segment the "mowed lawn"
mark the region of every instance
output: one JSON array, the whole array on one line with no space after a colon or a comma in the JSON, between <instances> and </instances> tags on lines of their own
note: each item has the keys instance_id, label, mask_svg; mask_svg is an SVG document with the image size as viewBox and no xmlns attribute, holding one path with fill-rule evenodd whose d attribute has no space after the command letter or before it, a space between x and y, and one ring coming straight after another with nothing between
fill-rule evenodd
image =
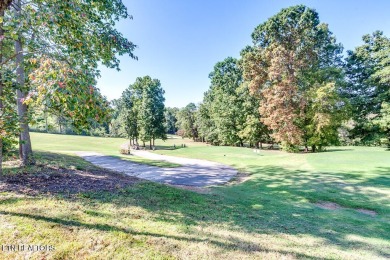
<instances>
[{"instance_id":1,"label":"mowed lawn","mask_svg":"<svg viewBox=\"0 0 390 260\"><path fill-rule=\"evenodd\" d=\"M59 194L32 196L15 192L3 192L0 196L0 244L42 244L55 246L55 251L28 253L32 259L221 259L281 259L310 258L333 259L386 259L390 257L390 152L382 148L350 147L335 147L324 153L308 154L292 154L276 151L262 151L255 153L250 148L214 147L181 139L171 138L165 142L157 141L157 153L218 161L238 168L243 174L235 181L224 186L209 188L200 193L148 182L138 182L131 186L108 192L82 192L72 197ZM95 151L110 155L118 155L118 147L126 140L118 139L34 134L32 136L34 149L42 151L38 155L44 155L45 151L55 153L66 153L61 157L51 157L54 161L62 158L61 167L88 169L88 165L79 158L70 156L71 151ZM0 252L0 258L9 259L26 257L26 253ZM184 142L187 147L172 150L173 143L179 148Z\"/></svg>"}]
</instances>

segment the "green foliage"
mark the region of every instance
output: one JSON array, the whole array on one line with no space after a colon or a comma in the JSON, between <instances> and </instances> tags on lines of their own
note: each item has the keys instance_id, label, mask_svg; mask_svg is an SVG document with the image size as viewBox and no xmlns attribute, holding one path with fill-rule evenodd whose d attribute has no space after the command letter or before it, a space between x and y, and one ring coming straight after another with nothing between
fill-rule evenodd
<instances>
[{"instance_id":1,"label":"green foliage","mask_svg":"<svg viewBox=\"0 0 390 260\"><path fill-rule=\"evenodd\" d=\"M15 89L10 78L12 75L6 72L2 75L0 72L2 82L0 82L2 85L0 100L0 137L2 144L2 155L7 157L7 154L13 150L14 146L17 142L17 135L19 131L18 117L15 108Z\"/></svg>"},{"instance_id":2,"label":"green foliage","mask_svg":"<svg viewBox=\"0 0 390 260\"><path fill-rule=\"evenodd\" d=\"M79 131L93 128L93 132L101 134L108 126L104 125L107 121L110 113L107 101L94 86L96 77L100 74L97 68L99 63L111 68L119 69L119 59L117 55L127 54L134 59L133 51L136 46L115 29L115 23L121 19L131 18L121 0L63 1L56 0L52 1L35 0L31 1L19 1L13 1L12 8L7 9L11 1L2 2L0 10L0 59L1 65L0 76L1 82L0 99L4 99L3 85L7 84L2 76L6 70L12 70L17 67L15 76L17 80L19 121L20 127L21 155L24 164L33 162L31 146L28 132L29 114L27 104L37 106L43 105L51 113L57 114L62 118L71 119L73 127ZM2 131L1 135L9 135L7 131ZM10 49L15 45L15 52Z\"/></svg>"},{"instance_id":3,"label":"green foliage","mask_svg":"<svg viewBox=\"0 0 390 260\"><path fill-rule=\"evenodd\" d=\"M132 140L138 141L140 129L139 128L139 118L140 108L142 101L142 95L144 84L141 78L137 78L135 83L131 85L123 92L118 108L121 114L120 118L122 125L124 122L125 130L126 134L129 139Z\"/></svg>"},{"instance_id":4,"label":"green foliage","mask_svg":"<svg viewBox=\"0 0 390 260\"><path fill-rule=\"evenodd\" d=\"M62 117L70 119L73 126L79 131L89 129L96 124L107 122L110 114L110 109L106 98L101 95L99 90L94 86L96 83L94 76L76 68L72 68L66 63L60 62L56 60L51 60L44 57L38 61L32 58L31 63L39 63L38 67L30 76L31 84L36 87L29 94L24 102L29 105L34 104L36 105L43 104L48 112L60 114Z\"/></svg>"},{"instance_id":5,"label":"green foliage","mask_svg":"<svg viewBox=\"0 0 390 260\"><path fill-rule=\"evenodd\" d=\"M386 134L387 138L387 141L384 137L381 141L382 144L386 144L390 149L390 103L386 102L383 102L381 106L381 108L379 116L374 120L374 124L379 126L382 131Z\"/></svg>"},{"instance_id":6,"label":"green foliage","mask_svg":"<svg viewBox=\"0 0 390 260\"><path fill-rule=\"evenodd\" d=\"M260 115L258 109L258 100L250 95L247 84L243 84L242 73L238 60L230 57L216 64L213 71L209 76L211 80L211 84L210 88L205 94L203 102L200 106L197 119L199 128L200 135L208 142L215 144L230 145L237 145L242 146L244 141L255 144L263 139L266 134L266 129L260 121Z\"/></svg>"},{"instance_id":7,"label":"green foliage","mask_svg":"<svg viewBox=\"0 0 390 260\"><path fill-rule=\"evenodd\" d=\"M178 129L178 131L182 137L186 137L193 138L194 140L198 138L198 128L196 120L197 108L195 104L194 103L190 103L185 107L179 110L177 114L177 120L176 125Z\"/></svg>"},{"instance_id":8,"label":"green foliage","mask_svg":"<svg viewBox=\"0 0 390 260\"><path fill-rule=\"evenodd\" d=\"M150 76L138 77L135 82L128 87L122 94L121 98L115 101L115 121L113 121L111 127L116 132L112 133L122 137L124 128L125 136L133 142L138 144L138 139L140 139L144 142L149 141L153 141L157 138L166 139L165 117L164 96L164 91L161 87L159 80L150 78Z\"/></svg>"},{"instance_id":9,"label":"green foliage","mask_svg":"<svg viewBox=\"0 0 390 260\"><path fill-rule=\"evenodd\" d=\"M164 112L165 121L164 126L166 130L167 134L176 134L177 130L178 130L176 126L177 120L177 115L179 111L179 109L175 107L173 108L167 107Z\"/></svg>"},{"instance_id":10,"label":"green foliage","mask_svg":"<svg viewBox=\"0 0 390 260\"><path fill-rule=\"evenodd\" d=\"M380 129L371 121L375 116L380 113L382 103L390 100L390 80L389 75L390 63L389 59L390 55L390 39L384 36L383 32L377 31L370 35L363 35L363 45L356 47L354 51L349 51L346 59L345 72L347 79L347 84L342 88L342 95L350 100L352 107L352 118L355 122L355 126L351 131L351 139L360 139L360 144L378 143L381 137L378 133Z\"/></svg>"},{"instance_id":11,"label":"green foliage","mask_svg":"<svg viewBox=\"0 0 390 260\"><path fill-rule=\"evenodd\" d=\"M165 118L164 115L165 106L164 105L165 98L164 97L164 91L161 87L160 81L156 79L151 79L148 75L142 78L138 78L142 83L142 101L140 105L140 111L138 117L140 128L140 139L143 141L153 141L158 138L166 139L166 133L164 125Z\"/></svg>"},{"instance_id":12,"label":"green foliage","mask_svg":"<svg viewBox=\"0 0 390 260\"><path fill-rule=\"evenodd\" d=\"M310 90L308 94L310 101L307 114L311 121L306 126L306 132L308 137L307 144L310 146L318 146L318 150L322 150L324 146L339 144L338 135L338 130L344 121L348 119L348 110L345 105L346 101L341 100L337 92L337 89L334 83L328 83L324 85L315 87Z\"/></svg>"}]
</instances>

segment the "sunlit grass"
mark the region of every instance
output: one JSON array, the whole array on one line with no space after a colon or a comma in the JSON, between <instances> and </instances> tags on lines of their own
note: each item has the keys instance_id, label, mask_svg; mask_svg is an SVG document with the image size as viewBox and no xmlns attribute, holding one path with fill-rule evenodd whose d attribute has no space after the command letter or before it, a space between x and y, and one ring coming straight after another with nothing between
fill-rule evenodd
<instances>
[{"instance_id":1,"label":"sunlit grass","mask_svg":"<svg viewBox=\"0 0 390 260\"><path fill-rule=\"evenodd\" d=\"M0 193L0 243L25 243L52 244L57 249L53 252L39 252L30 255L32 259L111 259L176 259L280 259L309 258L332 259L386 259L390 257L390 153L380 148L348 147L338 148L328 152L315 154L289 154L277 151L262 151L258 154L247 148L225 147L213 147L185 140L171 140L159 143L157 153L213 160L234 166L249 174L249 179L244 182L211 188L206 195L148 182L142 182L116 192L96 192L84 193L72 198L60 195L31 197L12 192ZM106 139L95 145L96 151L108 154L117 150L123 140ZM68 152L70 147L77 146L74 142L94 143L79 137L56 136L59 143L68 142L61 148ZM57 144L47 145L36 144L37 137L46 140L43 136L32 136L36 146L41 150L55 150L63 152ZM76 159L69 163L56 159L54 163L67 167L73 166L82 168L89 166ZM340 207L334 210L317 207L316 202L336 202ZM0 257L11 259L27 254L0 252ZM174 143L176 147L185 141L187 148L170 150ZM364 209L376 212L375 216L362 213L357 209Z\"/></svg>"}]
</instances>

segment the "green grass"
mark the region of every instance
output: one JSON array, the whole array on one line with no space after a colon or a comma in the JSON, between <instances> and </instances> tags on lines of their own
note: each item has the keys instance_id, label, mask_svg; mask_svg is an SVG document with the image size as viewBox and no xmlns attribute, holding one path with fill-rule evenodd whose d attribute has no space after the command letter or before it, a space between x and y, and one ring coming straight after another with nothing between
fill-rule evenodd
<instances>
[{"instance_id":1,"label":"green grass","mask_svg":"<svg viewBox=\"0 0 390 260\"><path fill-rule=\"evenodd\" d=\"M128 141L128 140L121 138L89 137L91 136L62 135L35 133L34 132L29 135L31 135L33 149L40 151L47 151L55 153L73 154L74 152L81 151L87 151L98 152L107 155L118 157L138 163L161 167L177 167L181 165L168 162L151 160L131 155L126 155L120 154L120 146Z\"/></svg>"},{"instance_id":2,"label":"green grass","mask_svg":"<svg viewBox=\"0 0 390 260\"><path fill-rule=\"evenodd\" d=\"M77 197L51 196L32 197L10 192L0 194L0 243L50 244L55 246L56 251L31 254L33 259L111 259L173 259L177 258L194 259L241 259L246 258L275 259L286 258L357 259L385 259L390 257L390 152L380 148L352 147L333 148L329 152L314 154L289 154L277 151L261 151L259 155L247 148L223 147L213 147L180 139L170 139L166 142L158 142L157 153L212 160L231 165L250 175L248 181L212 188L205 195L149 182L142 182L114 193L100 192L81 194ZM103 153L109 154L122 142L117 139L92 139L102 141L98 144L87 137L50 136L33 134L33 146L42 150L62 152L69 151L69 147L80 150L92 149L79 143L94 145ZM336 210L323 209L314 204L320 201L337 202L342 207ZM89 167L76 157L72 163L62 162L62 167ZM0 257L11 259L24 255L20 253L0 253ZM360 213L356 209L369 209L377 212L376 217ZM185 142L189 148L169 150L174 143L178 146ZM43 141L49 138L60 141L50 144L37 143L38 138Z\"/></svg>"}]
</instances>

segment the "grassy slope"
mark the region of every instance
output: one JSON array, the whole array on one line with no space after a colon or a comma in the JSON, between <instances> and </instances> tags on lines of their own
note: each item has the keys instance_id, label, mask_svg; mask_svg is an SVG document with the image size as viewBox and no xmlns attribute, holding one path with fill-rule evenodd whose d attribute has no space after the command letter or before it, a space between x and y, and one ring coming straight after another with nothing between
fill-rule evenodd
<instances>
[{"instance_id":1,"label":"grassy slope","mask_svg":"<svg viewBox=\"0 0 390 260\"><path fill-rule=\"evenodd\" d=\"M207 159L230 164L251 174L250 179L244 183L213 188L210 194L199 194L151 183L141 183L132 188L121 190L118 194L100 193L81 194L76 200L63 197L22 197L14 193L5 193L0 196L0 244L13 242L51 244L56 245L56 252L47 254L48 258L127 258L131 256L137 258L203 258L207 259L257 257L279 259L282 255L288 258L363 259L374 259L390 257L390 204L390 159L390 153L379 148L343 148L338 151L315 154L289 154L267 150L255 155L251 149L206 146L179 139L172 139L159 145L173 146L186 142L189 148L173 150L162 150L163 146L156 152L173 155ZM41 150L59 151L68 150L70 146L86 151L86 137L57 137L63 141L48 145L36 142L37 138L47 140L48 136L34 134L35 147ZM325 210L312 204L317 201L333 201L345 207L337 210ZM116 139L99 140L100 151L109 154L111 147L121 143ZM379 214L374 217L357 212L356 208L374 209ZM36 258L42 255L35 253Z\"/></svg>"}]
</instances>

